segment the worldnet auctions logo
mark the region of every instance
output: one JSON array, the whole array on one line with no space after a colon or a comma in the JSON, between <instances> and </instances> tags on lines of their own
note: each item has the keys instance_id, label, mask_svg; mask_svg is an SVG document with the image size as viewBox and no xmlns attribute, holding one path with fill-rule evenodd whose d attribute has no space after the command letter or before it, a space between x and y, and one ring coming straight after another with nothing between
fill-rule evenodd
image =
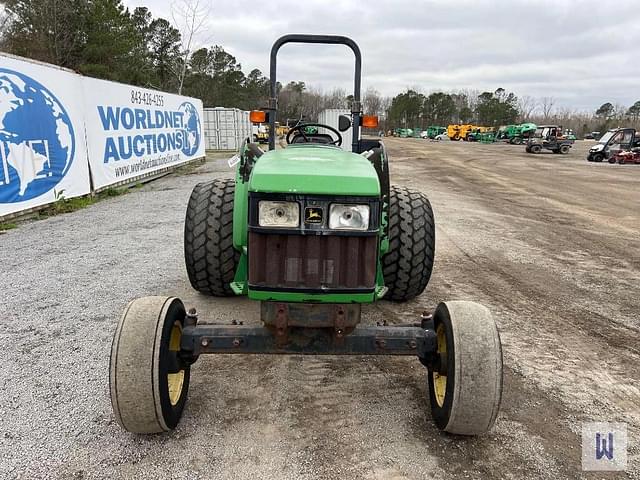
<instances>
[{"instance_id":1,"label":"worldnet auctions logo","mask_svg":"<svg viewBox=\"0 0 640 480\"><path fill-rule=\"evenodd\" d=\"M178 111L182 112L184 116L184 129L186 133L186 141L183 145L182 152L187 156L192 156L197 153L201 139L201 124L197 109L191 102L184 102L179 106Z\"/></svg>"},{"instance_id":2,"label":"worldnet auctions logo","mask_svg":"<svg viewBox=\"0 0 640 480\"><path fill-rule=\"evenodd\" d=\"M63 106L49 90L37 81L21 73L0 67L0 203L15 203L35 198L53 189L67 173L74 159L75 151L75 138L71 120Z\"/></svg>"}]
</instances>

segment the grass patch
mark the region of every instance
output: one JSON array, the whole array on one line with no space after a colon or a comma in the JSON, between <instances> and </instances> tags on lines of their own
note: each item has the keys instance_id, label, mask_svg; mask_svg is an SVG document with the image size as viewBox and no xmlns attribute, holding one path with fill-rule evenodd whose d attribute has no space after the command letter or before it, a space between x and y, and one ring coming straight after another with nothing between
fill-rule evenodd
<instances>
[{"instance_id":1,"label":"grass patch","mask_svg":"<svg viewBox=\"0 0 640 480\"><path fill-rule=\"evenodd\" d=\"M79 197L68 199L59 199L55 202L44 208L38 212L38 217L43 218L65 213L69 213L89 206L93 204L97 201L96 197Z\"/></svg>"},{"instance_id":2,"label":"grass patch","mask_svg":"<svg viewBox=\"0 0 640 480\"><path fill-rule=\"evenodd\" d=\"M126 188L116 188L110 187L100 192L93 196L78 197L67 199L62 194L58 195L58 198L55 202L39 211L37 215L40 218L45 218L56 215L73 212L77 210L85 208L107 198L119 196L127 193L128 189Z\"/></svg>"},{"instance_id":3,"label":"grass patch","mask_svg":"<svg viewBox=\"0 0 640 480\"><path fill-rule=\"evenodd\" d=\"M0 232L11 230L16 228L19 226L15 223L9 222L0 222Z\"/></svg>"}]
</instances>

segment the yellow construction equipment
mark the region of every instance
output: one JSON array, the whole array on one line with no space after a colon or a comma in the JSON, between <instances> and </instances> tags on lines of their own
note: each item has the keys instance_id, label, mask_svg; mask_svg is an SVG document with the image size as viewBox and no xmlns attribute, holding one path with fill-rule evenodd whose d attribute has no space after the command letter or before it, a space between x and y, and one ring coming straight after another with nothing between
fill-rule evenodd
<instances>
[{"instance_id":1,"label":"yellow construction equipment","mask_svg":"<svg viewBox=\"0 0 640 480\"><path fill-rule=\"evenodd\" d=\"M451 140L457 141L462 139L466 139L467 134L475 127L471 124L452 124L447 127L447 134Z\"/></svg>"}]
</instances>

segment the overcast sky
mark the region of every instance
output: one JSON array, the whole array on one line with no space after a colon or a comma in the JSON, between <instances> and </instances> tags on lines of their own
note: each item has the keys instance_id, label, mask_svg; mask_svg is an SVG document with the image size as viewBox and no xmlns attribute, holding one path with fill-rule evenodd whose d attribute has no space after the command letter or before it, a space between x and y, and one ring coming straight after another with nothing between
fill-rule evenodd
<instances>
[{"instance_id":1,"label":"overcast sky","mask_svg":"<svg viewBox=\"0 0 640 480\"><path fill-rule=\"evenodd\" d=\"M201 43L221 45L236 57L246 73L257 67L268 76L268 58L271 45L276 38L287 33L311 33L348 35L359 44L363 55L363 87L372 86L385 95L394 95L409 87L425 92L474 88L493 91L500 86L519 95L556 97L558 105L591 111L607 101L628 106L640 99L640 0L596 1L586 0L432 1L410 0L383 1L373 0L297 0L231 1L211 0L212 10L205 35L200 38ZM278 81L300 80L325 90L335 86L352 89L353 58L349 49L341 46L287 45L281 49L278 59ZM171 0L124 0L129 7L146 5L154 15L171 19Z\"/></svg>"}]
</instances>

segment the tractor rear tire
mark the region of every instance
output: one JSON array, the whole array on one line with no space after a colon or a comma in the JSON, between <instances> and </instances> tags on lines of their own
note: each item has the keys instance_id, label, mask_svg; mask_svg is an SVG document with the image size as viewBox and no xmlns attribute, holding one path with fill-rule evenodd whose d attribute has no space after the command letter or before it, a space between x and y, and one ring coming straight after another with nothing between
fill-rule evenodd
<instances>
[{"instance_id":1,"label":"tractor rear tire","mask_svg":"<svg viewBox=\"0 0 640 480\"><path fill-rule=\"evenodd\" d=\"M185 262L189 280L193 288L202 293L222 297L235 295L230 285L234 278L241 254L233 246L233 212L235 183L234 179L216 179L209 182L199 184L194 187L187 208L184 233L184 244Z\"/></svg>"},{"instance_id":2,"label":"tractor rear tire","mask_svg":"<svg viewBox=\"0 0 640 480\"><path fill-rule=\"evenodd\" d=\"M388 223L389 241L389 249L382 258L383 277L388 290L385 299L402 302L412 299L424 291L430 279L433 267L435 251L435 232L434 217L430 202L424 194L402 187L392 186L390 190L390 198Z\"/></svg>"},{"instance_id":3,"label":"tractor rear tire","mask_svg":"<svg viewBox=\"0 0 640 480\"><path fill-rule=\"evenodd\" d=\"M503 367L501 341L497 327L489 310L480 304L466 301L452 301L439 304L434 315L434 325L437 337L439 365L430 368L428 376L429 394L432 416L438 428L453 434L466 435L479 435L491 430L497 416L501 402L503 382Z\"/></svg>"},{"instance_id":4,"label":"tractor rear tire","mask_svg":"<svg viewBox=\"0 0 640 480\"><path fill-rule=\"evenodd\" d=\"M165 432L175 428L180 420L187 398L190 376L190 366L179 363L178 356L185 312L184 306L178 298L153 296L140 298L130 302L117 326L111 349L109 382L111 401L116 420L124 429L132 433L145 434Z\"/></svg>"}]
</instances>

